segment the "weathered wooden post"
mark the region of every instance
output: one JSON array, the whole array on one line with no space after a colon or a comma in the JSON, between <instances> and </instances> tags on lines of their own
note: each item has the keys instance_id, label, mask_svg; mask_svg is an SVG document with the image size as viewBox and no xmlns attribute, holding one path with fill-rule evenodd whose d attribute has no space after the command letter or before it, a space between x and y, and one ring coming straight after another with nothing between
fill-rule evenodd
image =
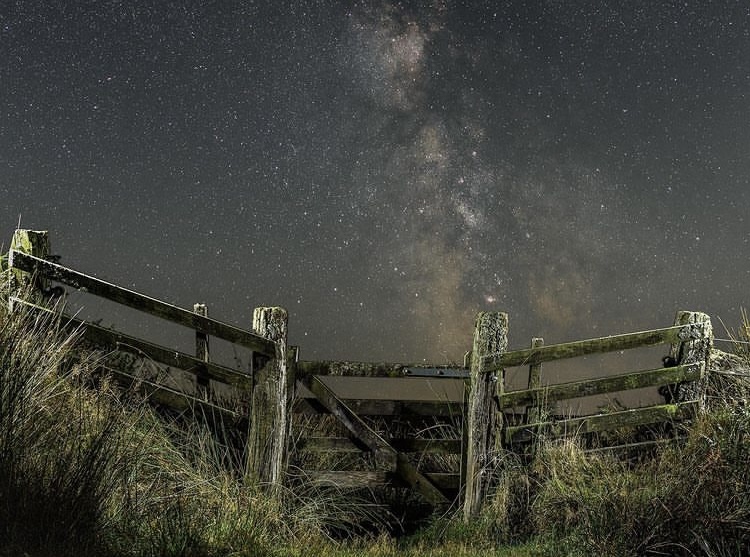
<instances>
[{"instance_id":1,"label":"weathered wooden post","mask_svg":"<svg viewBox=\"0 0 750 557\"><path fill-rule=\"evenodd\" d=\"M496 356L507 350L508 317L506 313L496 312L480 312L476 318L470 371L471 383L466 417L467 423L466 480L464 498L464 520L468 521L479 514L488 491L493 470L493 461L501 446L501 438L502 414L496 410L494 398L503 394L504 386L504 371L490 372L486 360L487 356Z\"/></svg>"},{"instance_id":2,"label":"weathered wooden post","mask_svg":"<svg viewBox=\"0 0 750 557\"><path fill-rule=\"evenodd\" d=\"M258 371L252 398L251 419L248 443L248 461L247 472L249 480L265 484L274 489L283 484L288 458L288 446L291 427L291 411L294 395L294 383L293 370L287 363L287 333L288 315L285 309L278 307L261 307L254 310L253 323L254 332L276 342L275 355L264 368Z\"/></svg>"},{"instance_id":3,"label":"weathered wooden post","mask_svg":"<svg viewBox=\"0 0 750 557\"><path fill-rule=\"evenodd\" d=\"M46 231L38 231L23 229L17 229L14 233L11 242L10 249L31 255L40 258L44 258L48 257L51 251L50 246L49 233ZM20 288L30 286L36 295L49 288L49 281L40 276L33 276L29 273L14 268L11 275L14 288Z\"/></svg>"},{"instance_id":4,"label":"weathered wooden post","mask_svg":"<svg viewBox=\"0 0 750 557\"><path fill-rule=\"evenodd\" d=\"M696 364L703 364L703 371L700 380L682 383L673 387L674 402L698 401L699 410L704 410L706 405L706 376L705 372L707 368L711 351L713 347L713 331L710 316L702 312L678 311L676 315L674 324L685 327L680 333L680 342L671 345L669 357L675 365Z\"/></svg>"},{"instance_id":5,"label":"weathered wooden post","mask_svg":"<svg viewBox=\"0 0 750 557\"><path fill-rule=\"evenodd\" d=\"M525 410L525 422L530 424L540 422L546 409L543 401L537 399L531 406L527 406ZM528 389L538 389L542 387L541 377L542 363L534 363L529 366L528 383ZM533 337L531 343L532 349L544 346L544 339L539 337Z\"/></svg>"},{"instance_id":6,"label":"weathered wooden post","mask_svg":"<svg viewBox=\"0 0 750 557\"><path fill-rule=\"evenodd\" d=\"M209 348L209 336L204 332L200 331L196 331L196 358L207 363L210 361ZM210 397L210 381L205 372L203 367L196 375L197 390L200 397L207 401ZM207 305L201 303L195 303L193 309L195 313L204 317L208 317Z\"/></svg>"}]
</instances>

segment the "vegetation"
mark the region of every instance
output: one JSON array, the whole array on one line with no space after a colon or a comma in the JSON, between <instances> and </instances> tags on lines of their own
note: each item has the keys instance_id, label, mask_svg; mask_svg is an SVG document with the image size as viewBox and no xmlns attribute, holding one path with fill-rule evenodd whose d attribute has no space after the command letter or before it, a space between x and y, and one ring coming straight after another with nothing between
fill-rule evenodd
<instances>
[{"instance_id":1,"label":"vegetation","mask_svg":"<svg viewBox=\"0 0 750 557\"><path fill-rule=\"evenodd\" d=\"M105 377L97 377L97 354L84 355L76 348L77 336L64 333L56 320L18 308L10 314L4 304L0 310L0 555L72 555L161 556L236 555L249 556L283 554L279 548L321 543L333 526L345 530L354 500L327 501L313 494L287 493L278 504L254 486L243 486L233 449L206 428L157 414L144 400L124 399Z\"/></svg>"},{"instance_id":2,"label":"vegetation","mask_svg":"<svg viewBox=\"0 0 750 557\"><path fill-rule=\"evenodd\" d=\"M587 453L579 439L540 443L530 464L510 452L499 457L491 499L482 515L467 526L458 514L435 517L415 534L395 538L388 534L383 509L340 490L314 488L300 480L275 502L256 486L243 484L235 448L207 428L157 414L144 400L124 399L105 377L97 377L97 354L81 351L76 336L64 333L56 320L17 309L11 313L0 307L0 555L227 556L270 556L323 554L344 557L524 555L737 555L750 545L750 405L750 381L735 364L750 366L749 352L738 350L733 373L712 376L710 411L696 420L683 443L668 444L638 462L619 459L610 453ZM746 321L738 337L747 341Z\"/></svg>"}]
</instances>

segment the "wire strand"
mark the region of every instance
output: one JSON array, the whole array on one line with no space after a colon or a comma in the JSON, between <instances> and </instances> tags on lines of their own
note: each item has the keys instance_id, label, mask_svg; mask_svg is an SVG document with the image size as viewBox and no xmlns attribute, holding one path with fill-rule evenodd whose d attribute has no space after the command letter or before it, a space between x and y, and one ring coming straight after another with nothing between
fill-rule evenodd
<instances>
[{"instance_id":1,"label":"wire strand","mask_svg":"<svg viewBox=\"0 0 750 557\"><path fill-rule=\"evenodd\" d=\"M734 343L732 344L750 345L750 341L741 341L732 339L714 338L714 341L727 342Z\"/></svg>"}]
</instances>

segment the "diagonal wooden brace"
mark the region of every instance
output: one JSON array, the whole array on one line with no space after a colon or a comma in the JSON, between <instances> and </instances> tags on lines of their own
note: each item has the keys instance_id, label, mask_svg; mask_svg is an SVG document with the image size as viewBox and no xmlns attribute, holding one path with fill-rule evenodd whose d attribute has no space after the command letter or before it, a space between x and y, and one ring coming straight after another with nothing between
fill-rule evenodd
<instances>
[{"instance_id":1,"label":"diagonal wooden brace","mask_svg":"<svg viewBox=\"0 0 750 557\"><path fill-rule=\"evenodd\" d=\"M429 502L437 506L444 506L450 503L443 493L425 476L421 473L409 462L405 455L401 454L358 416L327 386L317 376L307 375L299 380L311 391L322 405L342 423L355 437L358 441L384 460L389 463L392 472L408 483L412 488L416 490Z\"/></svg>"}]
</instances>

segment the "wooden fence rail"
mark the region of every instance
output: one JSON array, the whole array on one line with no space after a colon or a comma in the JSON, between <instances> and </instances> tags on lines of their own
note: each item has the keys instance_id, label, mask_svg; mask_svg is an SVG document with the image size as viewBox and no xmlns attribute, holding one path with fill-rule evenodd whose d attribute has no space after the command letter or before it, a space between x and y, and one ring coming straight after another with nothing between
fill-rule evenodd
<instances>
[{"instance_id":1,"label":"wooden fence rail","mask_svg":"<svg viewBox=\"0 0 750 557\"><path fill-rule=\"evenodd\" d=\"M47 231L16 230L8 257L8 266L18 285L33 285L37 291L30 300L22 300L17 296L11 296L10 303L23 305L37 311L48 311L36 302L42 299L37 293L48 291L49 282L57 282L195 330L198 351L196 357L68 316L62 316L62 321L70 327L80 328L87 339L101 348L133 353L194 375L200 391L210 380L222 382L248 394L253 403L244 415L260 411L263 401L266 408L274 410L274 415L252 420L249 434L247 468L252 479L264 482L275 488L283 482L290 425L287 415L293 392L286 389L286 327L281 328L275 318L281 308L256 308L254 317L267 314L270 318L248 331L207 317L201 306L191 311L116 285L55 263L49 259L50 242ZM204 415L219 414L235 419L243 417L233 411L131 374L127 371L103 363L102 367L135 381L153 399L179 410L200 410ZM208 335L248 348L265 360L265 365L251 376L208 361Z\"/></svg>"},{"instance_id":2,"label":"wooden fence rail","mask_svg":"<svg viewBox=\"0 0 750 557\"><path fill-rule=\"evenodd\" d=\"M60 323L70 330L80 330L83 338L100 348L106 350L129 352L137 356L145 357L156 362L188 372L204 374L210 379L242 389L251 389L253 381L250 375L231 368L203 360L199 358L94 324L65 314L60 314ZM10 303L23 305L35 311L51 314L56 313L51 310L15 296L10 296Z\"/></svg>"},{"instance_id":3,"label":"wooden fence rail","mask_svg":"<svg viewBox=\"0 0 750 557\"><path fill-rule=\"evenodd\" d=\"M659 386L679 383L685 381L695 381L701 379L705 366L704 362L691 364L660 368L598 378L558 384L531 389L508 392L504 393L497 399L501 408L509 408L515 406L525 405L540 406L554 402L576 398L624 391L634 389Z\"/></svg>"},{"instance_id":4,"label":"wooden fence rail","mask_svg":"<svg viewBox=\"0 0 750 557\"><path fill-rule=\"evenodd\" d=\"M504 429L504 441L509 445L515 442L531 442L536 434L542 433L555 437L612 431L621 428L653 424L664 422L675 422L694 417L698 408L698 401L660 405L568 419L516 426L510 426Z\"/></svg>"},{"instance_id":5,"label":"wooden fence rail","mask_svg":"<svg viewBox=\"0 0 750 557\"><path fill-rule=\"evenodd\" d=\"M572 342L490 354L484 356L484 371L488 373L496 372L508 367L531 365L595 354L599 354L662 344L672 344L703 337L702 324L694 323L646 331L609 336Z\"/></svg>"},{"instance_id":6,"label":"wooden fence rail","mask_svg":"<svg viewBox=\"0 0 750 557\"><path fill-rule=\"evenodd\" d=\"M194 312L79 272L41 258L12 249L9 255L9 266L13 269L41 275L50 280L62 283L82 291L98 296L149 314L193 329L247 348L270 357L275 355L275 344L270 340L252 332L200 315Z\"/></svg>"},{"instance_id":7,"label":"wooden fence rail","mask_svg":"<svg viewBox=\"0 0 750 557\"><path fill-rule=\"evenodd\" d=\"M663 422L674 422L689 419L702 409L705 390L705 372L713 342L713 336L710 318L701 312L677 312L674 326L659 329L544 346L543 339L534 338L529 349L506 351L507 315L502 313L480 313L475 327L474 346L470 357L472 364L470 406L467 413L469 442L467 454L464 516L467 521L478 515L481 510L492 480L491 476L502 463L501 451L513 448L514 444L531 442L541 433L547 436L596 433ZM666 367L566 383L543 386L541 364L545 362L656 345L671 345ZM583 397L657 386L668 386L674 400L669 403L566 419L544 420L552 403ZM528 389L505 392L505 367L530 365ZM526 422L520 425L509 425L503 417L509 409L525 406ZM495 399L495 407L488 405L488 398Z\"/></svg>"}]
</instances>

